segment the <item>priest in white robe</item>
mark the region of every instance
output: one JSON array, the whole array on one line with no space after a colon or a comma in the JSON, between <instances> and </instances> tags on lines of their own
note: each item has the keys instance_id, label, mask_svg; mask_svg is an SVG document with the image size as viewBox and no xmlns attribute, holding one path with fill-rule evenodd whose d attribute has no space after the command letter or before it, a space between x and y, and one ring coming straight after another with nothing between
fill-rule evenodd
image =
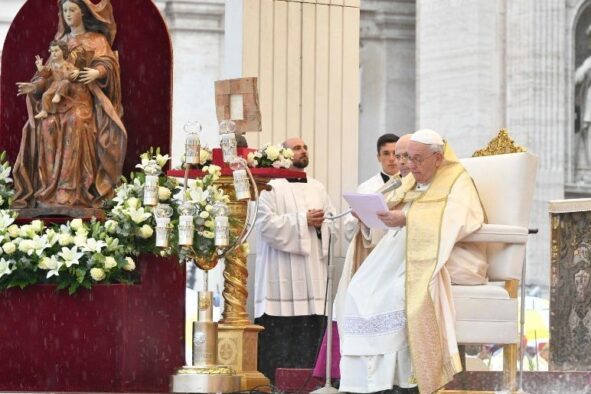
<instances>
[{"instance_id":1,"label":"priest in white robe","mask_svg":"<svg viewBox=\"0 0 591 394\"><path fill-rule=\"evenodd\" d=\"M338 322L341 339L341 392L372 392L391 389L395 386L406 388L418 387L421 393L432 393L450 381L461 368L454 327L454 309L450 284L481 284L486 282L487 265L483 246L460 242L467 236L480 228L485 216L476 190L471 179L449 146L433 130L418 130L411 138L408 148L408 162L412 174L406 177L389 202L390 210L379 215L383 222L391 228L364 261L349 283L344 303L344 309Z\"/></svg>"},{"instance_id":2,"label":"priest in white robe","mask_svg":"<svg viewBox=\"0 0 591 394\"><path fill-rule=\"evenodd\" d=\"M274 382L275 368L313 367L325 319L325 299L329 229L323 218L329 213L334 214L335 210L323 185L303 172L309 162L306 145L300 138L290 138L283 144L294 151L293 168L302 170L302 179L298 180L275 179L270 182L273 190L261 192L257 220L257 250L255 284L255 323L265 327L259 338L259 370Z\"/></svg>"}]
</instances>

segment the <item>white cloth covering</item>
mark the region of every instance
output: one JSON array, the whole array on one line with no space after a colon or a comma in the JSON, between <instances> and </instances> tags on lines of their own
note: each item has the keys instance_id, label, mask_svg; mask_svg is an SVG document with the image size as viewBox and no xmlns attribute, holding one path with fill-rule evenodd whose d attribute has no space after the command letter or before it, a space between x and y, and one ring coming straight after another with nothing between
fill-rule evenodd
<instances>
[{"instance_id":1,"label":"white cloth covering","mask_svg":"<svg viewBox=\"0 0 591 394\"><path fill-rule=\"evenodd\" d=\"M307 211L311 209L322 209L326 212L335 212L324 186L310 176L307 183L290 183L283 179L276 179L269 182L273 189L261 193L257 218L257 251L255 285L255 318L265 314L284 317L323 314L325 296L327 256L328 252L329 228L326 222L322 225L321 238L317 233L316 228L307 224Z\"/></svg>"},{"instance_id":2,"label":"white cloth covering","mask_svg":"<svg viewBox=\"0 0 591 394\"><path fill-rule=\"evenodd\" d=\"M372 392L390 389L395 385L406 388L414 386L410 382L412 367L407 335L405 299L406 251L406 226L401 229L389 231L366 259L349 283L343 309L339 314L338 324L341 343L341 391L352 392ZM484 217L478 196L469 176L464 172L452 187L443 216L438 265L432 277L431 291L441 332L432 335L442 335L457 348L453 325L455 312L451 300L451 280L458 283L468 275L473 285L476 281L472 273L477 272L480 276L480 283L486 283L486 262L483 248L475 244L461 244L461 239L480 228ZM444 263L452 261L458 270L466 263L468 273L461 272L460 279L451 278Z\"/></svg>"}]
</instances>

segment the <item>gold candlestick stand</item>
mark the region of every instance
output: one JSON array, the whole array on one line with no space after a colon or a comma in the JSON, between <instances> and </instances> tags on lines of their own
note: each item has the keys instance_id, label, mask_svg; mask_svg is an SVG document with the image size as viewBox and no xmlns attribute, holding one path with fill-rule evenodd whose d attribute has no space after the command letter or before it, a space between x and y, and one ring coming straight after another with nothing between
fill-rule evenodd
<instances>
[{"instance_id":1,"label":"gold candlestick stand","mask_svg":"<svg viewBox=\"0 0 591 394\"><path fill-rule=\"evenodd\" d=\"M172 393L220 393L238 391L240 386L240 378L231 367L217 364L218 324L213 321L213 293L209 291L199 291L198 296L198 321L193 323L193 365L181 368L172 378Z\"/></svg>"},{"instance_id":2,"label":"gold candlestick stand","mask_svg":"<svg viewBox=\"0 0 591 394\"><path fill-rule=\"evenodd\" d=\"M238 240L236 244L220 250L217 257L225 259L224 280L224 308L223 317L219 325L213 321L212 294L207 287L207 271L215 266L218 261L205 261L193 251L189 254L198 266L205 270L205 291L199 292L198 313L198 321L193 324L193 365L181 368L172 378L172 392L178 393L217 392L226 392L269 387L269 380L257 370L258 333L263 330L262 326L252 324L246 310L246 304L248 296L247 285L248 272L247 265L247 255L244 250L243 246L254 224L253 218L249 218L248 201L237 201L233 185L233 177L223 176L216 182L229 196L231 201L228 205L230 211L229 216L237 219L240 229L231 229ZM247 172L251 183L251 194L258 200L258 190L267 188L267 179L254 179L244 160L241 164ZM190 165L185 166L185 189L187 184Z\"/></svg>"},{"instance_id":3,"label":"gold candlestick stand","mask_svg":"<svg viewBox=\"0 0 591 394\"><path fill-rule=\"evenodd\" d=\"M238 247L233 252L226 256L224 274L224 288L223 292L224 304L224 310L218 329L218 361L233 368L240 377L240 390L246 390L257 387L263 390L269 387L270 381L258 369L257 357L258 353L258 333L265 328L251 323L246 307L248 297L247 284L248 275L247 262L247 255L242 247ZM231 216L236 218L242 223L247 222L247 207L248 201L235 201L232 184L233 180L231 177L222 177L219 181L222 188L230 194L232 202L228 204ZM267 188L268 179L257 178L256 183L260 191ZM257 195L251 190L252 195Z\"/></svg>"}]
</instances>

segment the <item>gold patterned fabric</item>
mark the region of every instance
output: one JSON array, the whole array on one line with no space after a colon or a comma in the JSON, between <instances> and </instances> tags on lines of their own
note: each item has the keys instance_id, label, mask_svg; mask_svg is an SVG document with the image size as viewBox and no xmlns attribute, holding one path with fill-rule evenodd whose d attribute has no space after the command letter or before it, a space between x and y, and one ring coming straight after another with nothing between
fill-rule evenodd
<instances>
[{"instance_id":1,"label":"gold patterned fabric","mask_svg":"<svg viewBox=\"0 0 591 394\"><path fill-rule=\"evenodd\" d=\"M462 370L457 354L451 355L443 337L439 333L443 330L439 326L429 287L437 266L441 234L441 224L449 193L455 182L465 171L450 147L446 145L443 165L439 168L433 181L425 193L416 191L414 178L410 175L405 178L402 186L389 205L395 206L401 203L411 203L407 216L406 263L406 300L408 331L413 368L421 392L432 393L452 379L454 374Z\"/></svg>"}]
</instances>

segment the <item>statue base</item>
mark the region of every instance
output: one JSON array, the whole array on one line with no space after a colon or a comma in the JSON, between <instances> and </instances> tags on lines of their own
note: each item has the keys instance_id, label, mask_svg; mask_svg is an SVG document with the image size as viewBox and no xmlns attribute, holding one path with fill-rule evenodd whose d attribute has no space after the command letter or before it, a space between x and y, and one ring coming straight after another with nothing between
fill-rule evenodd
<instances>
[{"instance_id":1,"label":"statue base","mask_svg":"<svg viewBox=\"0 0 591 394\"><path fill-rule=\"evenodd\" d=\"M176 393L227 393L240 391L240 377L234 373L232 369L224 366L198 367L188 366L184 366L173 375L171 381L171 392Z\"/></svg>"},{"instance_id":2,"label":"statue base","mask_svg":"<svg viewBox=\"0 0 591 394\"><path fill-rule=\"evenodd\" d=\"M62 217L90 219L90 218L95 217L100 220L104 220L106 216L103 209L94 208L72 207L40 207L38 208L32 208L14 209L18 214L18 219L29 219L47 217Z\"/></svg>"},{"instance_id":3,"label":"statue base","mask_svg":"<svg viewBox=\"0 0 591 394\"><path fill-rule=\"evenodd\" d=\"M240 390L251 390L256 387L258 391L270 391L270 380L258 370L257 360L258 350L258 333L264 329L262 326L251 324L237 325L220 323L218 327L218 361L229 366L235 370L240 379Z\"/></svg>"}]
</instances>

